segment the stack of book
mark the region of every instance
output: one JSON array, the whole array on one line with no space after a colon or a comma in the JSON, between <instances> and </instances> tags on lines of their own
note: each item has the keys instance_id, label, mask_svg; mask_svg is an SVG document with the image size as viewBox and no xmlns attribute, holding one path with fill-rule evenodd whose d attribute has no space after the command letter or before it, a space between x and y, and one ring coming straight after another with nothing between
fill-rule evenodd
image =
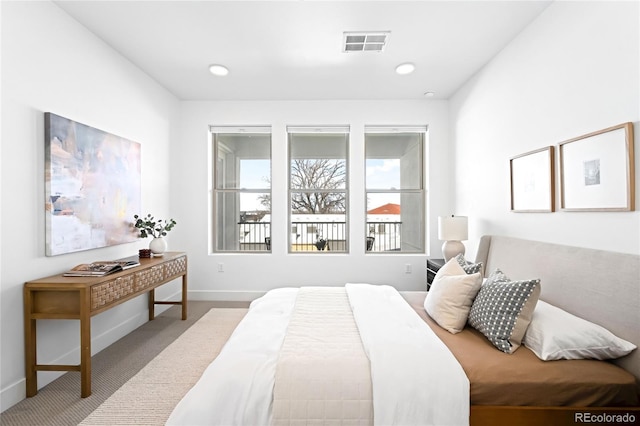
<instances>
[{"instance_id":1,"label":"stack of book","mask_svg":"<svg viewBox=\"0 0 640 426\"><path fill-rule=\"evenodd\" d=\"M76 266L70 270L65 272L63 275L69 277L90 277L92 276L97 277L107 275L135 267L140 265L137 257L133 255L133 257L109 261L98 261L87 264L81 264Z\"/></svg>"}]
</instances>

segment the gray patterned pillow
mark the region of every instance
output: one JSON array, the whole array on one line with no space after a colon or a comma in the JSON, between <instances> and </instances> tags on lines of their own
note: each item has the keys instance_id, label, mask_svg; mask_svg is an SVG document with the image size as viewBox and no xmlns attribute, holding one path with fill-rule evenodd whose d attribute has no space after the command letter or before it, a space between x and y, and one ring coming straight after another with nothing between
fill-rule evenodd
<instances>
[{"instance_id":1,"label":"gray patterned pillow","mask_svg":"<svg viewBox=\"0 0 640 426\"><path fill-rule=\"evenodd\" d=\"M481 262L476 264L470 262L465 259L463 253L459 253L455 258L458 263L464 270L468 274L472 274L480 272L481 274L483 265Z\"/></svg>"},{"instance_id":2,"label":"gray patterned pillow","mask_svg":"<svg viewBox=\"0 0 640 426\"><path fill-rule=\"evenodd\" d=\"M531 320L540 292L540 279L511 281L500 269L496 269L489 277L479 292L471 308L468 321L470 325L485 335L492 344L505 353L513 353L520 345Z\"/></svg>"}]
</instances>

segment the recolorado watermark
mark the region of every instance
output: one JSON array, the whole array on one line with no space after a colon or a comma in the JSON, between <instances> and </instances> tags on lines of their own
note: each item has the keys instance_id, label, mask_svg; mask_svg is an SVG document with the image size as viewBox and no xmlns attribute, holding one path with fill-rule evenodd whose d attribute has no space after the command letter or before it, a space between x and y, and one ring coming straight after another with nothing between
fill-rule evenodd
<instances>
[{"instance_id":1,"label":"recolorado watermark","mask_svg":"<svg viewBox=\"0 0 640 426\"><path fill-rule=\"evenodd\" d=\"M635 424L637 419L636 415L640 415L640 413L632 412L611 413L595 412L597 413L585 411L586 412L574 412L574 423L583 423L587 424L591 423L602 424Z\"/></svg>"}]
</instances>

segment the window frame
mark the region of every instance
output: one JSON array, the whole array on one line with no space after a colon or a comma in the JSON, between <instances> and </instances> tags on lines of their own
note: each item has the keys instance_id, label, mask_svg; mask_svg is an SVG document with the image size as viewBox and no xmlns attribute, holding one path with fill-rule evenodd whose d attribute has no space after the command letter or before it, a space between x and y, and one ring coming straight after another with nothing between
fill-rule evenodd
<instances>
[{"instance_id":1,"label":"window frame","mask_svg":"<svg viewBox=\"0 0 640 426\"><path fill-rule=\"evenodd\" d=\"M288 169L287 190L287 218L288 228L292 231L287 236L288 253L296 255L302 254L331 253L343 255L350 253L349 234L349 195L350 191L349 186L349 156L350 132L350 126L346 125L339 125L337 126L287 126L286 132L287 142L287 165ZM307 191L317 193L344 193L344 227L343 231L344 239L344 249L336 250L327 245L327 250L316 245L316 250L293 250L294 244L292 236L294 227L298 230L300 225L294 225L292 207L292 197L294 193ZM336 189L326 189L313 187L292 189L292 164L293 140L292 136L297 134L300 135L317 135L321 134L332 135L339 135L344 136L344 157L339 160L344 161L345 173L345 181L344 188ZM310 225L317 226L316 222L301 227L306 230Z\"/></svg>"},{"instance_id":2,"label":"window frame","mask_svg":"<svg viewBox=\"0 0 640 426\"><path fill-rule=\"evenodd\" d=\"M273 135L271 126L209 126L212 166L210 174L211 184L211 198L210 203L212 210L211 218L210 247L210 252L218 254L234 253L251 254L272 254L271 236L273 207L271 205L268 213L271 217L270 221L266 224L264 241L257 241L256 245L264 245L266 250L250 249L241 249L240 234L240 201L243 194L268 194L272 200L273 188L272 183L273 173ZM220 158L219 151L226 151L226 155L232 155L232 150L220 143L219 135L247 135L258 134L268 136L269 144L268 150L269 172L269 187L255 188L241 188L240 175L241 171L239 165L243 158L234 157L236 174L236 186L229 188L224 184L220 184L220 180L226 175L227 161ZM238 219L234 223L238 239L237 246L233 249L224 249L224 243L228 238L226 232L228 226L221 226L220 211L226 211L225 201L227 197L223 194L237 194L236 201L239 207L232 213ZM224 169L221 176L220 166ZM219 196L224 196L221 201Z\"/></svg>"},{"instance_id":3,"label":"window frame","mask_svg":"<svg viewBox=\"0 0 640 426\"><path fill-rule=\"evenodd\" d=\"M370 250L365 245L365 254L378 255L417 254L425 254L427 250L426 245L426 217L427 213L426 198L427 194L426 185L427 173L426 148L428 126L365 126L364 133L364 167L365 171L364 188L365 201L364 206L364 224L365 238L371 237L370 232L372 225L375 230L379 231L381 223L369 221L369 207L368 202L369 194L399 194L401 207L403 195L416 194L421 207L419 220L415 223L419 224L419 248L415 250L403 250L403 234L400 230L400 250L373 250L376 246L375 239ZM376 157L369 157L367 146L367 136L373 134L419 134L419 164L420 174L417 188L368 188L367 181L367 161ZM385 236L388 228L384 223ZM378 236L380 232L374 232L374 237Z\"/></svg>"}]
</instances>

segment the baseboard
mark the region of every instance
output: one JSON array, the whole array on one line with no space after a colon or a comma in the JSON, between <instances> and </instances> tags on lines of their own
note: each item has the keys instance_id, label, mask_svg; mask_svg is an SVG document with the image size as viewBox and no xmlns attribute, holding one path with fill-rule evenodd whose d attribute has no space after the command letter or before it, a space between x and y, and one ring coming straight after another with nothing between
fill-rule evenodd
<instances>
[{"instance_id":1,"label":"baseboard","mask_svg":"<svg viewBox=\"0 0 640 426\"><path fill-rule=\"evenodd\" d=\"M235 301L250 302L264 295L267 291L231 291L209 290L188 290L188 300L199 301Z\"/></svg>"},{"instance_id":2,"label":"baseboard","mask_svg":"<svg viewBox=\"0 0 640 426\"><path fill-rule=\"evenodd\" d=\"M16 404L24 399L26 394L26 386L25 379L22 379L6 387L0 391L0 412L2 412Z\"/></svg>"}]
</instances>

